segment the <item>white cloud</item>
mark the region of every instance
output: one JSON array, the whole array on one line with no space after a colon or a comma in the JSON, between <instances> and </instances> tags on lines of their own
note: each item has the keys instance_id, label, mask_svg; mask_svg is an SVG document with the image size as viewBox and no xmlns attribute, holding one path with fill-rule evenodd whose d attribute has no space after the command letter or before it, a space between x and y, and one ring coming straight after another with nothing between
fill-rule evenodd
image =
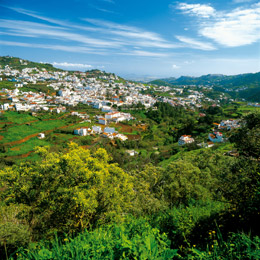
<instances>
[{"instance_id":1,"label":"white cloud","mask_svg":"<svg viewBox=\"0 0 260 260\"><path fill-rule=\"evenodd\" d=\"M93 65L84 64L72 63L64 62L60 63L56 62L53 62L52 65L57 66L65 67L69 67L84 68L91 68L92 66Z\"/></svg>"},{"instance_id":2,"label":"white cloud","mask_svg":"<svg viewBox=\"0 0 260 260\"><path fill-rule=\"evenodd\" d=\"M175 64L173 64L172 67L174 69L179 69L181 67Z\"/></svg>"},{"instance_id":3,"label":"white cloud","mask_svg":"<svg viewBox=\"0 0 260 260\"><path fill-rule=\"evenodd\" d=\"M179 5L178 3L177 9L181 10L182 11L187 14L188 14L205 18L209 18L210 16L214 16L215 14L215 9L209 5L201 4L194 4L180 3Z\"/></svg>"},{"instance_id":4,"label":"white cloud","mask_svg":"<svg viewBox=\"0 0 260 260\"><path fill-rule=\"evenodd\" d=\"M220 16L217 20L212 22L208 24L203 25L199 32L203 36L212 39L223 46L232 47L247 45L251 44L260 40L260 5L255 5L254 8L248 9L236 9L229 13Z\"/></svg>"},{"instance_id":5,"label":"white cloud","mask_svg":"<svg viewBox=\"0 0 260 260\"><path fill-rule=\"evenodd\" d=\"M106 55L109 54L105 51L97 51L94 49L89 48L81 46L75 46L69 45L71 46L59 45L40 44L30 43L15 42L9 41L0 41L0 44L8 46L26 47L30 48L49 49L57 51L73 52L78 53L85 53L102 55Z\"/></svg>"},{"instance_id":6,"label":"white cloud","mask_svg":"<svg viewBox=\"0 0 260 260\"><path fill-rule=\"evenodd\" d=\"M96 19L85 18L83 20L90 23L101 27L106 28L107 32L118 35L126 37L144 39L156 41L165 41L159 34L141 29L133 26L128 26L115 23L107 21ZM107 28L109 29L111 30L107 30Z\"/></svg>"},{"instance_id":7,"label":"white cloud","mask_svg":"<svg viewBox=\"0 0 260 260\"><path fill-rule=\"evenodd\" d=\"M229 47L235 47L240 46L247 45L251 44L260 40L260 3L253 4L249 7L239 8L234 9L228 12L221 11L217 11L213 8L207 5L194 4L190 5L185 3L180 3L176 8L181 10L185 13L192 16L197 16L202 19L200 19L200 23L198 26L198 32L200 36L203 36L213 40L217 43L224 46ZM234 2L239 3L249 2L249 0L234 0ZM204 21L202 20L204 17Z\"/></svg>"},{"instance_id":8,"label":"white cloud","mask_svg":"<svg viewBox=\"0 0 260 260\"><path fill-rule=\"evenodd\" d=\"M125 55L137 56L152 57L167 57L168 55L164 53L152 52L140 50L135 50L125 53L120 53L118 54Z\"/></svg>"},{"instance_id":9,"label":"white cloud","mask_svg":"<svg viewBox=\"0 0 260 260\"><path fill-rule=\"evenodd\" d=\"M186 44L182 47L188 47L196 49L205 50L209 51L210 50L214 50L216 49L211 43L203 42L187 37L183 36L176 36L177 39L182 42Z\"/></svg>"},{"instance_id":10,"label":"white cloud","mask_svg":"<svg viewBox=\"0 0 260 260\"><path fill-rule=\"evenodd\" d=\"M90 31L97 31L98 29L93 27L89 27L77 25L66 21L67 22L65 22L61 20L51 18L40 15L30 10L23 9L21 8L17 8L5 6L5 7L17 12L28 16L33 17L37 19L58 25L66 27L74 28L79 29Z\"/></svg>"},{"instance_id":11,"label":"white cloud","mask_svg":"<svg viewBox=\"0 0 260 260\"><path fill-rule=\"evenodd\" d=\"M16 20L8 20L2 19L0 22L0 27L9 29L13 33L18 33L22 36L28 37L28 35L32 35L34 37L47 37L55 39L74 41L82 43L87 44L94 47L103 47L118 48L122 43L107 40L92 38L81 34L69 32L64 29L66 28L46 25L39 23L31 22Z\"/></svg>"}]
</instances>

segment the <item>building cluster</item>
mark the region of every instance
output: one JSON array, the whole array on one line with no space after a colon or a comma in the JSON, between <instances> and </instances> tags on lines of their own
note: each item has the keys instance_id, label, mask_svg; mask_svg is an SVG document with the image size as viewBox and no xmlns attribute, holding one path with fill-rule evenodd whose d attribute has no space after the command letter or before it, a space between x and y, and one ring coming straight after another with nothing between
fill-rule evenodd
<instances>
[{"instance_id":1,"label":"building cluster","mask_svg":"<svg viewBox=\"0 0 260 260\"><path fill-rule=\"evenodd\" d=\"M102 130L101 126L97 126L95 125L91 127L93 128L88 127L84 127L78 128L74 130L74 134L77 135L84 136L96 134L100 135L103 137L111 139L118 139L122 141L124 141L128 139L128 137L122 134L118 133L119 132L114 129L116 128L110 127L106 127Z\"/></svg>"},{"instance_id":2,"label":"building cluster","mask_svg":"<svg viewBox=\"0 0 260 260\"><path fill-rule=\"evenodd\" d=\"M45 69L31 68L25 68L20 71L12 68L6 65L4 69L0 69L0 75L4 78L15 83L16 88L11 90L3 88L0 92L1 95L5 95L11 102L1 105L0 109L4 110L13 109L20 111L48 110L47 108L55 106L75 106L80 103L90 105L95 108L102 109L103 112L112 112L114 108L122 106L131 106L139 103L148 109L156 103L157 99L149 95L139 93L150 88L140 83L135 83L119 80L117 76L99 71L96 76L90 76L88 72L49 71ZM48 93L36 93L29 91L24 91L23 87L44 82L51 92L56 91L55 96Z\"/></svg>"},{"instance_id":3,"label":"building cluster","mask_svg":"<svg viewBox=\"0 0 260 260\"><path fill-rule=\"evenodd\" d=\"M95 71L95 73L87 72L74 72L54 70L48 71L44 68L40 69L35 67L18 70L7 65L0 70L1 79L7 79L15 83L16 88L11 90L3 88L0 92L1 95L5 95L11 101L0 106L2 110L14 109L18 111L36 111L43 110L48 111L50 107L71 106L75 106L80 103L89 105L95 108L100 109L104 112L113 112L116 108L121 106L126 107L132 107L135 105L140 104L147 108L153 107L157 101L166 102L173 106L179 105L191 107L201 107L202 100L210 102L219 102L224 96L215 101L205 96L203 92L205 87L199 86L196 90L184 86L181 88L171 88L167 86L150 86L146 84L136 83L125 81L113 74L100 71ZM49 91L35 93L31 91L23 91L24 87L30 87L31 84L43 84L49 88ZM146 94L144 93L158 93L162 93L166 92L170 94L165 96ZM21 65L25 65L26 61L20 60ZM184 89L186 94L182 96Z\"/></svg>"},{"instance_id":4,"label":"building cluster","mask_svg":"<svg viewBox=\"0 0 260 260\"><path fill-rule=\"evenodd\" d=\"M213 123L214 126L213 131L214 132L209 133L208 136L209 141L206 145L205 143L198 144L198 146L203 147L211 147L216 143L221 143L227 141L227 138L224 138L224 137L223 133L218 130L229 131L233 129L241 127L240 126L240 120L230 119L227 120L223 120L219 123ZM178 143L181 146L187 144L192 143L195 141L190 135L184 135L180 137Z\"/></svg>"},{"instance_id":5,"label":"building cluster","mask_svg":"<svg viewBox=\"0 0 260 260\"><path fill-rule=\"evenodd\" d=\"M136 119L129 113L125 113L117 111L113 112L110 112L105 114L105 116L97 116L97 117L99 124L106 125L113 122L116 123L118 123L124 121L128 121L134 119Z\"/></svg>"},{"instance_id":6,"label":"building cluster","mask_svg":"<svg viewBox=\"0 0 260 260\"><path fill-rule=\"evenodd\" d=\"M217 125L218 129L225 130L231 130L237 128L241 127L240 126L240 120L230 119L228 120L223 120L220 122L221 123Z\"/></svg>"}]
</instances>

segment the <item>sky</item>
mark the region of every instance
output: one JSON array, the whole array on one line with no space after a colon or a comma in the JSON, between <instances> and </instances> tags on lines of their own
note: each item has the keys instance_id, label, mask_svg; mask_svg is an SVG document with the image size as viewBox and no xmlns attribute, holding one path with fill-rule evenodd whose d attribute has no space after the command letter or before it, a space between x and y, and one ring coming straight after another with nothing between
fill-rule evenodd
<instances>
[{"instance_id":1,"label":"sky","mask_svg":"<svg viewBox=\"0 0 260 260\"><path fill-rule=\"evenodd\" d=\"M220 74L231 75L245 73L260 72L260 2L255 0L233 0L203 1L189 0L185 1L153 0L25 0L0 0L0 56L8 55L38 62L46 62L63 69L84 71L92 69L98 69L113 73L126 78L154 78L188 76L198 76L208 74Z\"/></svg>"}]
</instances>

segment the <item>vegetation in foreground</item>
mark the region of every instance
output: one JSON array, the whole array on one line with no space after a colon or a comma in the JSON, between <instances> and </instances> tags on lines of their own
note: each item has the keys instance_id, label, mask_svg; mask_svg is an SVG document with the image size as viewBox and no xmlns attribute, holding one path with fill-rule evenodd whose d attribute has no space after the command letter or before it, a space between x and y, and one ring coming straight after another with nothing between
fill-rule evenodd
<instances>
[{"instance_id":1,"label":"vegetation in foreground","mask_svg":"<svg viewBox=\"0 0 260 260\"><path fill-rule=\"evenodd\" d=\"M50 152L48 148L38 147L37 152L42 159L42 163L32 162L8 167L0 171L1 188L0 237L2 258L15 259L260 259L259 218L260 193L259 176L260 168L259 164L260 152L259 134L260 128L260 113L252 113L244 117L242 127L233 131L230 139L239 151L239 157L230 157L217 150L203 150L197 153L188 154L162 167L149 164L144 167L126 172L113 162L111 157L104 149L86 150L73 143L63 152Z\"/></svg>"}]
</instances>

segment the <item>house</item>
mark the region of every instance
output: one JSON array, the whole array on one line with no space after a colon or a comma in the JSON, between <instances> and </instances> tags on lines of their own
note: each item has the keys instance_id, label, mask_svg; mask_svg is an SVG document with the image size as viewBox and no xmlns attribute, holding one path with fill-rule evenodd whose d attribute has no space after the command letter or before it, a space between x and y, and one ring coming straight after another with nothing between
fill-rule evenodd
<instances>
[{"instance_id":1,"label":"house","mask_svg":"<svg viewBox=\"0 0 260 260\"><path fill-rule=\"evenodd\" d=\"M229 130L240 127L239 121L238 120L230 119L228 120L222 120L218 128L221 129Z\"/></svg>"},{"instance_id":2,"label":"house","mask_svg":"<svg viewBox=\"0 0 260 260\"><path fill-rule=\"evenodd\" d=\"M102 133L102 130L100 126L92 126L92 130L93 132L98 134Z\"/></svg>"},{"instance_id":3,"label":"house","mask_svg":"<svg viewBox=\"0 0 260 260\"><path fill-rule=\"evenodd\" d=\"M93 104L93 108L100 109L103 107L102 103L100 102L95 103Z\"/></svg>"},{"instance_id":4,"label":"house","mask_svg":"<svg viewBox=\"0 0 260 260\"><path fill-rule=\"evenodd\" d=\"M113 111L111 107L107 106L103 106L102 108L102 112L112 112Z\"/></svg>"},{"instance_id":5,"label":"house","mask_svg":"<svg viewBox=\"0 0 260 260\"><path fill-rule=\"evenodd\" d=\"M187 144L192 143L195 141L191 136L192 135L183 135L179 138L178 143L180 146Z\"/></svg>"},{"instance_id":6,"label":"house","mask_svg":"<svg viewBox=\"0 0 260 260\"><path fill-rule=\"evenodd\" d=\"M43 133L39 133L38 135L38 139L44 139L45 138L45 134Z\"/></svg>"},{"instance_id":7,"label":"house","mask_svg":"<svg viewBox=\"0 0 260 260\"><path fill-rule=\"evenodd\" d=\"M9 103L4 103L6 104L0 105L0 109L3 110L8 110L9 108Z\"/></svg>"},{"instance_id":8,"label":"house","mask_svg":"<svg viewBox=\"0 0 260 260\"><path fill-rule=\"evenodd\" d=\"M113 134L107 133L104 132L102 135L103 137L113 139L114 138Z\"/></svg>"},{"instance_id":9,"label":"house","mask_svg":"<svg viewBox=\"0 0 260 260\"><path fill-rule=\"evenodd\" d=\"M209 133L209 136L208 137L211 142L215 143L219 142L223 142L223 134L220 132L212 132L214 133Z\"/></svg>"},{"instance_id":10,"label":"house","mask_svg":"<svg viewBox=\"0 0 260 260\"><path fill-rule=\"evenodd\" d=\"M104 125L108 124L107 123L107 120L105 118L101 117L101 119L100 117L98 123Z\"/></svg>"},{"instance_id":11,"label":"house","mask_svg":"<svg viewBox=\"0 0 260 260\"><path fill-rule=\"evenodd\" d=\"M138 154L138 152L134 150L126 150L126 153L130 156L134 156Z\"/></svg>"},{"instance_id":12,"label":"house","mask_svg":"<svg viewBox=\"0 0 260 260\"><path fill-rule=\"evenodd\" d=\"M117 134L116 137L117 138L121 140L121 141L125 141L129 138L128 137L122 134Z\"/></svg>"},{"instance_id":13,"label":"house","mask_svg":"<svg viewBox=\"0 0 260 260\"><path fill-rule=\"evenodd\" d=\"M120 112L112 112L105 114L105 118L108 119L112 119L118 117L120 117L121 113L120 115Z\"/></svg>"},{"instance_id":14,"label":"house","mask_svg":"<svg viewBox=\"0 0 260 260\"><path fill-rule=\"evenodd\" d=\"M92 130L86 127L81 127L83 128L78 128L74 130L74 134L76 135L85 136L89 134L89 130Z\"/></svg>"},{"instance_id":15,"label":"house","mask_svg":"<svg viewBox=\"0 0 260 260\"><path fill-rule=\"evenodd\" d=\"M106 133L111 134L116 133L115 128L109 127L105 127L104 129L104 133Z\"/></svg>"}]
</instances>

